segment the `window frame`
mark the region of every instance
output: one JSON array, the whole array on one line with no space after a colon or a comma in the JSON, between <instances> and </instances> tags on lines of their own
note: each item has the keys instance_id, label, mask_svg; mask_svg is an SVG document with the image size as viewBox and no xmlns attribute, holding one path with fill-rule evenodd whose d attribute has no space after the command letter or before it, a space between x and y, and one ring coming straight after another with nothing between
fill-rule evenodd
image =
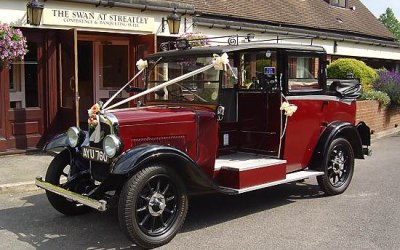
<instances>
[{"instance_id":1,"label":"window frame","mask_svg":"<svg viewBox=\"0 0 400 250\"><path fill-rule=\"evenodd\" d=\"M330 5L341 8L347 8L348 4L348 0L331 0L329 1ZM339 2L344 1L344 6ZM335 3L336 2L338 3Z\"/></svg>"},{"instance_id":2,"label":"window frame","mask_svg":"<svg viewBox=\"0 0 400 250\"><path fill-rule=\"evenodd\" d=\"M326 73L322 72L324 71L327 72L324 68L324 64L323 63L326 59L323 53L314 52L316 53L314 53L297 51L290 51L286 53L285 58L285 69L284 80L283 80L285 87L284 85L284 90L285 94L289 96L300 95L320 95L325 93L326 91ZM289 57L308 57L317 58L319 59L318 76L318 83L320 87L319 89L311 90L312 89L301 90L297 90L293 91L289 90Z\"/></svg>"}]
</instances>

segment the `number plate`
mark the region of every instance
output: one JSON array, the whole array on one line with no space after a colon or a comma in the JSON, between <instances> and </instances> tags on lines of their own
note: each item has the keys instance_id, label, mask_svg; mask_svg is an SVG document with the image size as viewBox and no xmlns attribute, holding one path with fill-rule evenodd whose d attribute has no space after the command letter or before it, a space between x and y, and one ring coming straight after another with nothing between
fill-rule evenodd
<instances>
[{"instance_id":1,"label":"number plate","mask_svg":"<svg viewBox=\"0 0 400 250\"><path fill-rule=\"evenodd\" d=\"M104 163L108 163L109 160L105 153L100 149L88 147L82 147L81 152L82 156L86 159L100 162Z\"/></svg>"}]
</instances>

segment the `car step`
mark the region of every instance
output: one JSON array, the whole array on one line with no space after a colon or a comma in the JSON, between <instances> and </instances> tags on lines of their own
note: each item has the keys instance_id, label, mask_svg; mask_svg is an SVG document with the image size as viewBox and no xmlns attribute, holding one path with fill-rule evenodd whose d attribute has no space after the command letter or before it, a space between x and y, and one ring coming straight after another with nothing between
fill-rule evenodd
<instances>
[{"instance_id":1,"label":"car step","mask_svg":"<svg viewBox=\"0 0 400 250\"><path fill-rule=\"evenodd\" d=\"M324 174L324 172L311 170L303 170L305 171L292 172L294 173L287 174L285 179L271 182L262 184L260 185L253 186L240 189L236 189L227 187L220 186L220 191L225 193L234 194L238 194L256 190L265 188L278 185L297 181L313 177L319 176Z\"/></svg>"}]
</instances>

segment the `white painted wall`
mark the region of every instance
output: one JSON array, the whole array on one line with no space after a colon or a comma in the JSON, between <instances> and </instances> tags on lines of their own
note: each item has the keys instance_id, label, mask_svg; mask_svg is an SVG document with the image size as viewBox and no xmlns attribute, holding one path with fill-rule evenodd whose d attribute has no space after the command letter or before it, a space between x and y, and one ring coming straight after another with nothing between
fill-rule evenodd
<instances>
[{"instance_id":1,"label":"white painted wall","mask_svg":"<svg viewBox=\"0 0 400 250\"><path fill-rule=\"evenodd\" d=\"M313 45L320 46L324 47L328 54L333 55L355 57L375 58L379 59L400 60L400 48L391 48L379 46L359 44L347 42L337 42L337 53L334 52L334 40L330 40L314 39L312 43ZM232 29L224 29L216 27L210 29L209 27L201 26L195 27L195 31L203 33L210 37L221 36L228 36L234 34L245 35L249 33L254 33L256 36L256 40L276 39L276 35L251 31L245 31L243 30L239 31ZM307 45L311 45L311 39L289 39L291 40L280 41L280 43L298 44ZM271 42L276 43L276 40ZM222 39L225 41L227 39Z\"/></svg>"}]
</instances>

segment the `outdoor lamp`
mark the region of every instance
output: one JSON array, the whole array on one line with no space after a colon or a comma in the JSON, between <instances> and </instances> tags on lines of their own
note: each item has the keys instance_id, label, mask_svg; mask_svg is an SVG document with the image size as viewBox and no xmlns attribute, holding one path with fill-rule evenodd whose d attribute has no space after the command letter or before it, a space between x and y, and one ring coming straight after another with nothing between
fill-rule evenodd
<instances>
[{"instance_id":1,"label":"outdoor lamp","mask_svg":"<svg viewBox=\"0 0 400 250\"><path fill-rule=\"evenodd\" d=\"M164 32L165 31L164 24L166 22L168 23L168 27L170 34L179 34L179 31L181 22L181 18L177 13L176 8L174 8L173 12L169 15L167 17L165 21L165 18L162 18L162 32Z\"/></svg>"},{"instance_id":2,"label":"outdoor lamp","mask_svg":"<svg viewBox=\"0 0 400 250\"><path fill-rule=\"evenodd\" d=\"M44 4L40 2L37 0L31 0L27 5L27 23L33 25L37 26L40 25Z\"/></svg>"}]
</instances>

